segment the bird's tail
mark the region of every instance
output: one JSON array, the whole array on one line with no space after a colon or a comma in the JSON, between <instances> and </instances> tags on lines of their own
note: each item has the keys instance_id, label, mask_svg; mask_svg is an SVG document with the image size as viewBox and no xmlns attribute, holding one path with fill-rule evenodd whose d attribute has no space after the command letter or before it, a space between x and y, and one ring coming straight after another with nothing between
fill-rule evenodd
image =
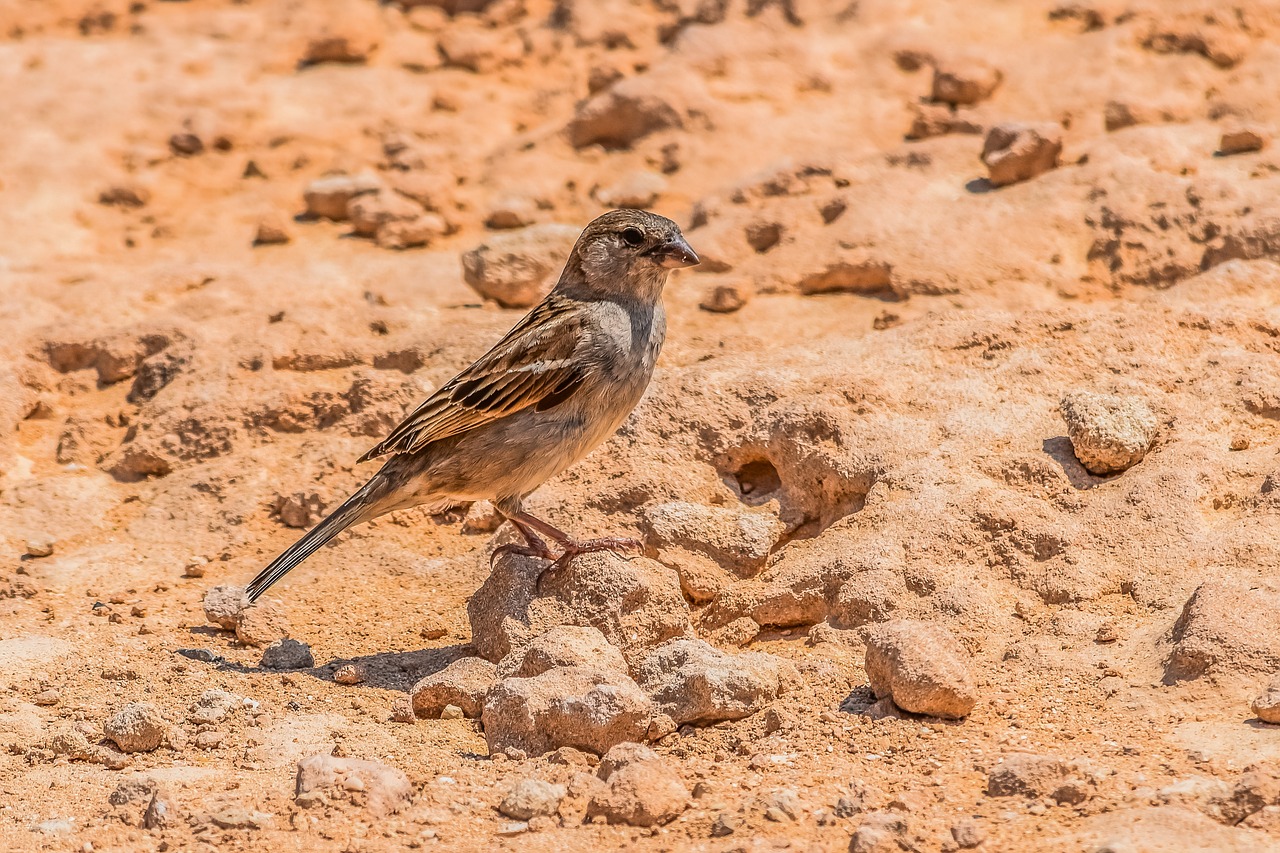
<instances>
[{"instance_id":1,"label":"bird's tail","mask_svg":"<svg viewBox=\"0 0 1280 853\"><path fill-rule=\"evenodd\" d=\"M379 478L375 476L322 521L265 567L246 587L246 593L250 602L254 602L290 571L347 528L382 514L378 506Z\"/></svg>"}]
</instances>

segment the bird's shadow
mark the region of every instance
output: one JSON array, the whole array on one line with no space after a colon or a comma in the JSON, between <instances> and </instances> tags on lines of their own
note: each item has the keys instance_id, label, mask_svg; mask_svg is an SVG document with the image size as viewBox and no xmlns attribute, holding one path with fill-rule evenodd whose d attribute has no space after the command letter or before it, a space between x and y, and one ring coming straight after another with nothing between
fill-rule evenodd
<instances>
[{"instance_id":1,"label":"bird's shadow","mask_svg":"<svg viewBox=\"0 0 1280 853\"><path fill-rule=\"evenodd\" d=\"M177 654L197 662L208 664L219 671L243 674L291 674L304 675L320 681L335 683L335 674L340 667L354 664L364 679L358 683L344 686L384 689L407 692L418 680L441 670L457 659L475 654L474 648L468 644L455 644L442 647L399 652L387 652L351 658L339 658L313 667L297 669L281 669L246 665L229 660L211 649L178 649ZM191 629L195 632L216 635L223 633L216 630Z\"/></svg>"}]
</instances>

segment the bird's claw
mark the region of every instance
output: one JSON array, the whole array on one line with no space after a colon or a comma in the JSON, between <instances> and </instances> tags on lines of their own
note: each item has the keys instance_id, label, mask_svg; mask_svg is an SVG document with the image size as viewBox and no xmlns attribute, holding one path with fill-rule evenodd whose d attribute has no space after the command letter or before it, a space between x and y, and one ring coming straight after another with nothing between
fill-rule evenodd
<instances>
[{"instance_id":1,"label":"bird's claw","mask_svg":"<svg viewBox=\"0 0 1280 853\"><path fill-rule=\"evenodd\" d=\"M544 546L540 548L512 543L508 543L495 548L490 557L490 565L491 569L500 556L506 554L511 554L519 556L537 558L552 561L556 559L554 554Z\"/></svg>"},{"instance_id":2,"label":"bird's claw","mask_svg":"<svg viewBox=\"0 0 1280 853\"><path fill-rule=\"evenodd\" d=\"M606 537L582 541L571 541L564 543L562 553L540 572L536 580L535 589L540 593L544 579L558 577L574 558L582 554L609 551L643 551L643 543L636 539L625 537Z\"/></svg>"}]
</instances>

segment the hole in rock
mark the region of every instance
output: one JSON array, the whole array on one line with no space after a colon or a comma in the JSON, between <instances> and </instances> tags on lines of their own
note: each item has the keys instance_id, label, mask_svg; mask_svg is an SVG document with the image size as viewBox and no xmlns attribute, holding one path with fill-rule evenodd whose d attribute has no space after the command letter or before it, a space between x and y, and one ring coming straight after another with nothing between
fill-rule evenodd
<instances>
[{"instance_id":1,"label":"hole in rock","mask_svg":"<svg viewBox=\"0 0 1280 853\"><path fill-rule=\"evenodd\" d=\"M753 505L765 503L773 493L777 492L782 486L781 478L775 466L765 458L745 463L734 475L739 491L745 503Z\"/></svg>"}]
</instances>

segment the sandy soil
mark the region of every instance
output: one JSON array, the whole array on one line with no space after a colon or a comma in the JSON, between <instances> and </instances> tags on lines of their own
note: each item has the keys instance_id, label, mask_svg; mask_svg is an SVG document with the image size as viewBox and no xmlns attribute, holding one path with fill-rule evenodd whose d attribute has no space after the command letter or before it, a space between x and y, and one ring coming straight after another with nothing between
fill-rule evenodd
<instances>
[{"instance_id":1,"label":"sandy soil","mask_svg":"<svg viewBox=\"0 0 1280 853\"><path fill-rule=\"evenodd\" d=\"M1280 850L1280 733L1261 694L1280 668L1280 155L1271 143L1280 114L1280 14L1271 4L836 0L499 0L495 2L0 0L0 293L0 848L18 850L576 850ZM207 621L201 601L218 584L242 584L373 470L353 463L419 399L479 354L522 314L485 301L464 280L462 254L521 225L584 222L617 204L644 204L679 221L705 263L671 278L669 340L649 395L615 439L531 499L549 519L582 534L641 535L649 546L637 569L683 591L690 633L736 655L743 648L790 661L800 680L752 701L745 718L649 729L662 771L675 774L680 808L650 827L583 814L595 758L570 752L492 757L479 719L392 719L416 681L487 649L466 604L489 575L487 514L401 512L348 534L297 570L269 596L316 665L282 673L259 665L264 650ZM961 720L921 716L876 701L863 664L878 625L905 617L947 629L978 700ZM1148 418L1136 465L1100 477L1081 465L1059 403L1078 391L1113 395ZM411 790L385 809L364 781L307 800L296 787L299 760L318 754L369 760L406 775ZM674 501L773 525L755 563L712 547L718 514L673 545L659 520ZM364 175L379 187L371 226L307 216L306 187L331 174ZM132 702L150 702L163 720L160 746L123 755L103 727ZM569 786L559 810L527 821L497 809L515 783L531 777ZM192 708L212 688L232 693L232 707L216 720ZM361 683L334 680L344 664L356 664Z\"/></svg>"}]
</instances>

